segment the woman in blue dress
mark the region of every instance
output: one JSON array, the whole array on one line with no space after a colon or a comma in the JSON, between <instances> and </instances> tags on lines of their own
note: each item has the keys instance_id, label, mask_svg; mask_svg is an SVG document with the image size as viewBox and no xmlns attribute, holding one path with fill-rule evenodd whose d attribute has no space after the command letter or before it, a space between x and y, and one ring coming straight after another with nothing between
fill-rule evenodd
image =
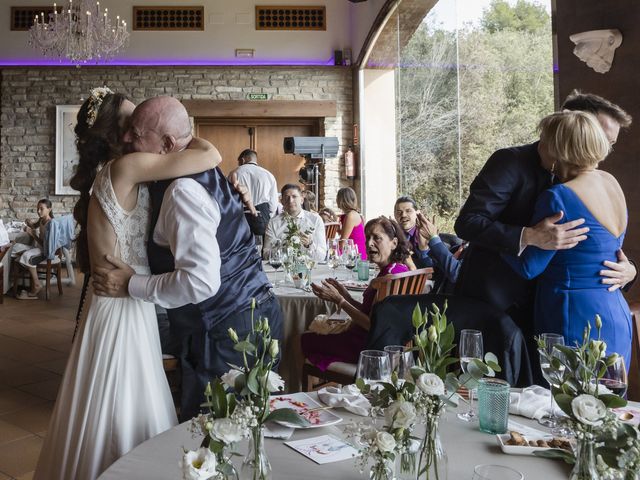
<instances>
[{"instance_id":1,"label":"woman in blue dress","mask_svg":"<svg viewBox=\"0 0 640 480\"><path fill-rule=\"evenodd\" d=\"M534 327L536 334L550 332L564 335L566 344L573 345L582 340L583 331L588 322L594 325L595 314L599 314L603 319L602 338L606 343L608 353L616 352L624 357L628 369L631 355L632 326L630 310L620 290L609 291L599 275L604 260L617 261L616 252L621 249L627 225L627 210L623 191L614 177L608 173L597 169L598 164L609 154L610 144L596 118L588 113L577 111L565 111L550 115L539 122L540 140L539 152L544 164L553 165L552 170L562 182L543 192L537 201L531 225L562 210L564 215L561 221L565 222L582 218L589 229L586 240L567 250L543 250L529 245L519 257L504 255L505 260L520 274L527 278L538 277L535 307Z\"/></svg>"}]
</instances>

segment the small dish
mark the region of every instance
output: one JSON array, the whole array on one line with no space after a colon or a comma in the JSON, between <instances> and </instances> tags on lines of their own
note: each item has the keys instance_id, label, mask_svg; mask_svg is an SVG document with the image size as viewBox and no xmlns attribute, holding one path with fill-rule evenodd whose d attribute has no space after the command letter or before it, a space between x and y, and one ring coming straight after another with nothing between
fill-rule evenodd
<instances>
[{"instance_id":1,"label":"small dish","mask_svg":"<svg viewBox=\"0 0 640 480\"><path fill-rule=\"evenodd\" d=\"M286 422L282 421L276 422L284 426L294 428L315 428L333 425L340 423L343 419L329 410L329 408L314 400L305 393L300 392L296 393L273 396L270 399L270 410L282 408L290 408L294 410L301 416L311 423L304 427Z\"/></svg>"},{"instance_id":2,"label":"small dish","mask_svg":"<svg viewBox=\"0 0 640 480\"><path fill-rule=\"evenodd\" d=\"M534 455L534 453L554 449L554 447L547 447L524 445L510 445L506 443L512 436L508 433L504 434L497 434L496 436L498 444L503 452L503 453L515 455ZM553 439L551 435L534 438L530 436L523 436L524 439L528 441L536 441L540 440L549 441Z\"/></svg>"}]
</instances>

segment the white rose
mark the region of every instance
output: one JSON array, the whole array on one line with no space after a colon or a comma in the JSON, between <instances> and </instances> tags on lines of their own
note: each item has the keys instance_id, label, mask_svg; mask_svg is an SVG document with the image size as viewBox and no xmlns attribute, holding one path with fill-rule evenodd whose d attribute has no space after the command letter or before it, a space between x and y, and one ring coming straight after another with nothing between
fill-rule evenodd
<instances>
[{"instance_id":1,"label":"white rose","mask_svg":"<svg viewBox=\"0 0 640 480\"><path fill-rule=\"evenodd\" d=\"M445 391L444 384L441 378L434 374L430 373L425 373L420 375L416 381L416 386L422 391L428 395L438 396L440 395L444 395Z\"/></svg>"},{"instance_id":2,"label":"white rose","mask_svg":"<svg viewBox=\"0 0 640 480\"><path fill-rule=\"evenodd\" d=\"M268 373L266 385L269 392L274 392L279 391L284 389L285 383L283 379L276 373L270 370Z\"/></svg>"},{"instance_id":3,"label":"white rose","mask_svg":"<svg viewBox=\"0 0 640 480\"><path fill-rule=\"evenodd\" d=\"M237 378L244 375L244 373L236 369L231 369L226 373L221 376L221 379L224 384L232 388L235 388L235 382Z\"/></svg>"},{"instance_id":4,"label":"white rose","mask_svg":"<svg viewBox=\"0 0 640 480\"><path fill-rule=\"evenodd\" d=\"M376 433L375 443L379 451L384 453L387 452L391 452L395 449L396 443L394 437L390 434L386 432L382 431Z\"/></svg>"},{"instance_id":5,"label":"white rose","mask_svg":"<svg viewBox=\"0 0 640 480\"><path fill-rule=\"evenodd\" d=\"M405 401L396 401L389 406L385 411L386 424L392 428L406 428L411 426L415 422L416 416L416 411L415 407L412 403Z\"/></svg>"},{"instance_id":6,"label":"white rose","mask_svg":"<svg viewBox=\"0 0 640 480\"><path fill-rule=\"evenodd\" d=\"M591 395L586 394L582 394L573 399L571 403L572 411L577 420L583 424L594 426L600 426L606 413L606 408L603 402Z\"/></svg>"},{"instance_id":7,"label":"white rose","mask_svg":"<svg viewBox=\"0 0 640 480\"><path fill-rule=\"evenodd\" d=\"M244 437L244 433L241 427L236 423L227 418L222 418L214 421L211 432L214 437L226 444L230 444L238 442Z\"/></svg>"},{"instance_id":8,"label":"white rose","mask_svg":"<svg viewBox=\"0 0 640 480\"><path fill-rule=\"evenodd\" d=\"M301 240L299 236L295 235L290 238L290 240L291 244L295 245L299 245L301 242Z\"/></svg>"},{"instance_id":9,"label":"white rose","mask_svg":"<svg viewBox=\"0 0 640 480\"><path fill-rule=\"evenodd\" d=\"M587 384L585 389L588 394L596 396L596 389L597 391L598 396L608 394L613 394L613 392L604 385L602 384L597 384L592 382L592 383Z\"/></svg>"},{"instance_id":10,"label":"white rose","mask_svg":"<svg viewBox=\"0 0 640 480\"><path fill-rule=\"evenodd\" d=\"M216 460L214 454L207 448L202 447L195 451L189 451L185 453L180 463L183 476L182 475L183 480L207 480L216 474Z\"/></svg>"}]
</instances>

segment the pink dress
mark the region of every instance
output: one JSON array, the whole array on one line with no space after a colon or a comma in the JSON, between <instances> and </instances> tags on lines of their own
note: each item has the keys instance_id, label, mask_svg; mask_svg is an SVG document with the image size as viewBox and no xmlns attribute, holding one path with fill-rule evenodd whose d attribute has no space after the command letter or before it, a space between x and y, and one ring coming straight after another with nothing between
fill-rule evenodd
<instances>
[{"instance_id":1,"label":"pink dress","mask_svg":"<svg viewBox=\"0 0 640 480\"><path fill-rule=\"evenodd\" d=\"M323 335L310 332L304 333L301 337L301 344L303 353L306 358L324 372L332 362L338 362L357 363L361 351L365 348L368 335L368 331L352 322L351 328L341 334ZM361 311L369 315L373 306L376 290L370 286L364 291ZM390 274L395 274L405 272L409 270L405 264L393 263L388 265L379 273L378 277Z\"/></svg>"},{"instance_id":2,"label":"pink dress","mask_svg":"<svg viewBox=\"0 0 640 480\"><path fill-rule=\"evenodd\" d=\"M365 260L367 259L366 248L366 239L364 229L364 222L360 216L361 222L353 228L351 233L348 239L352 239L354 243L357 247L360 254L361 259ZM347 214L342 214L344 215L340 215L339 220L342 226L344 223L344 218Z\"/></svg>"}]
</instances>

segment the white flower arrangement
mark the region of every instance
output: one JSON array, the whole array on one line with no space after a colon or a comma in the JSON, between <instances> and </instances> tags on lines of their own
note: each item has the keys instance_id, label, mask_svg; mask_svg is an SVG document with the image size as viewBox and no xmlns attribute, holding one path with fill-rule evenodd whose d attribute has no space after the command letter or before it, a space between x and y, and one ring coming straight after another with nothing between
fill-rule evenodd
<instances>
[{"instance_id":1,"label":"white flower arrangement","mask_svg":"<svg viewBox=\"0 0 640 480\"><path fill-rule=\"evenodd\" d=\"M571 408L575 419L584 425L595 426L601 426L606 413L606 406L602 401L590 394L581 394L573 399L571 402Z\"/></svg>"},{"instance_id":2,"label":"white flower arrangement","mask_svg":"<svg viewBox=\"0 0 640 480\"><path fill-rule=\"evenodd\" d=\"M196 450L186 451L183 456L180 462L180 466L183 480L208 480L215 477L217 474L217 462L214 454L207 448L202 447Z\"/></svg>"}]
</instances>

